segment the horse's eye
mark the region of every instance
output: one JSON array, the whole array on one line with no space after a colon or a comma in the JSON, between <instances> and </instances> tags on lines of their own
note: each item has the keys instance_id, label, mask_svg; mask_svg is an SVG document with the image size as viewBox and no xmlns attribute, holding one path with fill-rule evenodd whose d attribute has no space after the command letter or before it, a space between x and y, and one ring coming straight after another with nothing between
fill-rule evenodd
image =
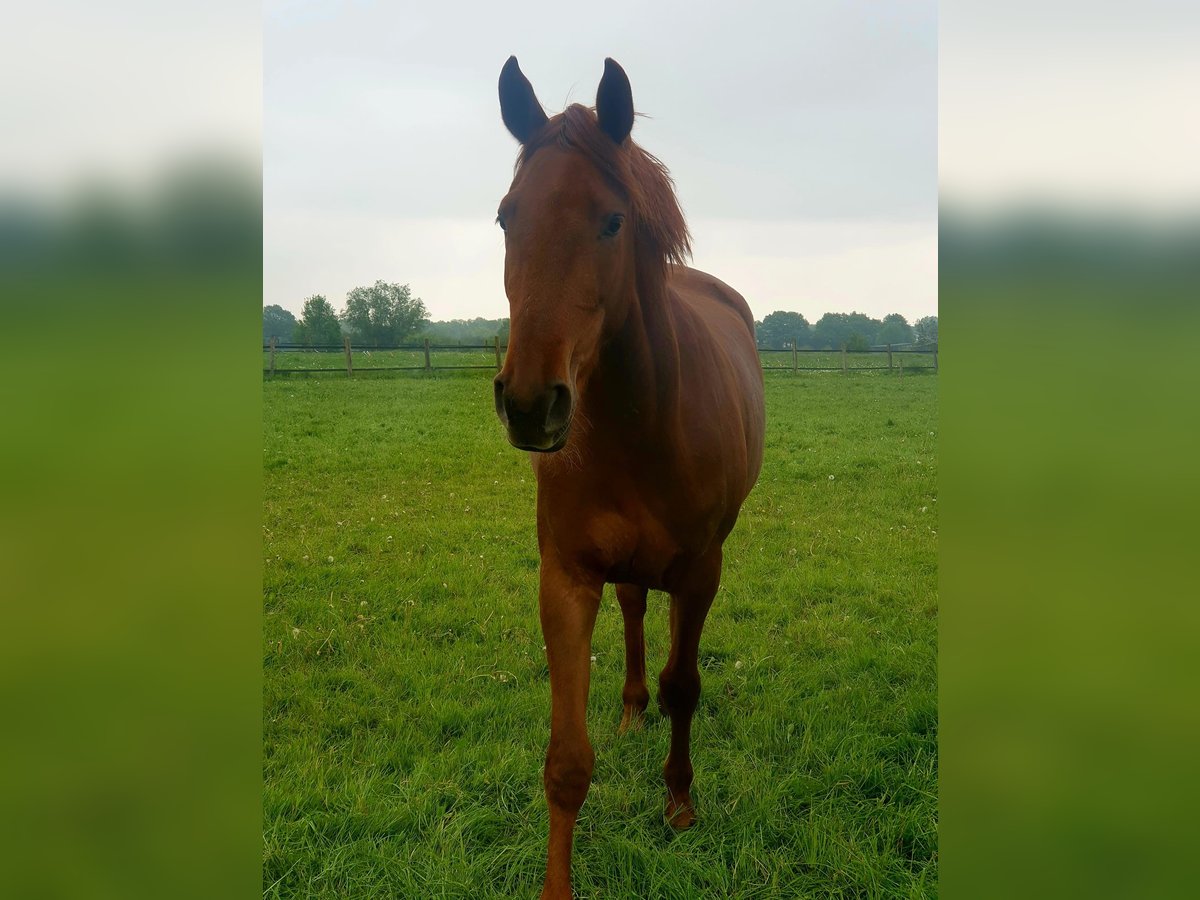
<instances>
[{"instance_id":1,"label":"horse's eye","mask_svg":"<svg viewBox=\"0 0 1200 900\"><path fill-rule=\"evenodd\" d=\"M502 231L506 231L506 224L504 220L502 215L498 214L495 221L499 226Z\"/></svg>"},{"instance_id":2,"label":"horse's eye","mask_svg":"<svg viewBox=\"0 0 1200 900\"><path fill-rule=\"evenodd\" d=\"M619 214L615 214L610 217L605 229L602 233L602 237L614 237L620 230L624 220L624 216Z\"/></svg>"}]
</instances>

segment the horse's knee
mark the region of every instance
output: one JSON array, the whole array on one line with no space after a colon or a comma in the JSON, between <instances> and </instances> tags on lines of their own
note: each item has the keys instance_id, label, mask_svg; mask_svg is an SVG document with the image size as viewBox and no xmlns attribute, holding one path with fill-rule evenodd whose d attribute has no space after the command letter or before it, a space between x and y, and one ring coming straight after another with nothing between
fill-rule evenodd
<instances>
[{"instance_id":1,"label":"horse's knee","mask_svg":"<svg viewBox=\"0 0 1200 900\"><path fill-rule=\"evenodd\" d=\"M547 798L550 804L571 811L577 811L582 805L587 794L594 767L594 751L586 741L580 743L552 742L547 753L544 775L544 783Z\"/></svg>"},{"instance_id":2,"label":"horse's knee","mask_svg":"<svg viewBox=\"0 0 1200 900\"><path fill-rule=\"evenodd\" d=\"M649 691L643 680L638 682L626 682L623 689L622 694L623 703L636 709L644 710L648 706L649 698Z\"/></svg>"},{"instance_id":3,"label":"horse's knee","mask_svg":"<svg viewBox=\"0 0 1200 900\"><path fill-rule=\"evenodd\" d=\"M697 705L701 690L699 673L667 669L661 673L659 681L659 692L660 702L670 714L680 713L691 714Z\"/></svg>"}]
</instances>

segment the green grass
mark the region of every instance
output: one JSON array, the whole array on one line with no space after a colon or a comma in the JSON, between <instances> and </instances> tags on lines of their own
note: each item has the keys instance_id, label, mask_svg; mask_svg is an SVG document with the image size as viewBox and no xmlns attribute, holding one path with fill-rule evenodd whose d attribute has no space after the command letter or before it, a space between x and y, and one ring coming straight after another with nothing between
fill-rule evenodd
<instances>
[{"instance_id":1,"label":"green grass","mask_svg":"<svg viewBox=\"0 0 1200 900\"><path fill-rule=\"evenodd\" d=\"M548 736L549 686L537 615L534 481L525 456L508 447L492 412L490 378L483 372L347 379L342 375L265 382L264 897L535 897L540 886L547 826L540 772ZM623 668L620 612L609 587L596 629L589 727L596 754L595 779L579 820L573 871L578 898L788 897L847 898L934 897L937 891L936 494L937 378L775 373L767 379L768 441L762 476L726 546L725 576L701 643L703 692L693 729L698 825L678 835L663 823L661 769L670 734L651 702L646 729L618 738ZM652 592L647 617L648 665L655 674L666 659L666 597Z\"/></svg>"},{"instance_id":2,"label":"green grass","mask_svg":"<svg viewBox=\"0 0 1200 900\"><path fill-rule=\"evenodd\" d=\"M276 372L302 368L327 368L333 371L345 372L345 356L343 350L278 350L276 354ZM352 362L356 369L364 369L374 367L424 367L424 353L420 350L375 350L352 348ZM495 366L495 355L493 350L430 350L431 365L435 367L470 366ZM263 357L264 370L269 369L270 353L264 350Z\"/></svg>"}]
</instances>

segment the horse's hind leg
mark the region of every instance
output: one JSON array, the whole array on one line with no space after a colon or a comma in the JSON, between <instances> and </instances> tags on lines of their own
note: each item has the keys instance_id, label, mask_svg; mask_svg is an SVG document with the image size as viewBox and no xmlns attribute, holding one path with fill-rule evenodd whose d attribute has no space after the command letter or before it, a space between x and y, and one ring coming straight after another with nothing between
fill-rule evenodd
<instances>
[{"instance_id":1,"label":"horse's hind leg","mask_svg":"<svg viewBox=\"0 0 1200 900\"><path fill-rule=\"evenodd\" d=\"M696 817L690 790L693 779L693 769L690 757L691 722L700 694L700 678L698 666L698 646L705 619L718 587L721 563L719 553L714 559L704 563L686 587L671 594L670 616L672 643L668 661L660 676L659 704L669 713L671 724L671 745L663 770L667 791L665 815L669 823L678 830L689 827Z\"/></svg>"},{"instance_id":2,"label":"horse's hind leg","mask_svg":"<svg viewBox=\"0 0 1200 900\"><path fill-rule=\"evenodd\" d=\"M623 691L623 713L618 733L622 734L641 725L644 712L648 704L649 694L646 684L644 618L646 609L647 589L631 584L617 584L616 592L623 616L626 665L626 676Z\"/></svg>"}]
</instances>

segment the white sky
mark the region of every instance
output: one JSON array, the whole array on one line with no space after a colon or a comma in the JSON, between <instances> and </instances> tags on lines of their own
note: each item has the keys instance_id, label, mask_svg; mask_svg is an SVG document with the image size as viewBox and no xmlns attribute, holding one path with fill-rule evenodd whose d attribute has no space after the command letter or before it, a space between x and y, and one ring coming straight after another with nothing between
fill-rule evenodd
<instances>
[{"instance_id":1,"label":"white sky","mask_svg":"<svg viewBox=\"0 0 1200 900\"><path fill-rule=\"evenodd\" d=\"M1193 0L1139 0L1138 4L1098 0L1010 0L1002 4L986 0L959 0L942 5L940 23L940 179L944 199L990 208L1033 202L1058 206L1164 212L1194 209L1200 194L1200 5Z\"/></svg>"},{"instance_id":2,"label":"white sky","mask_svg":"<svg viewBox=\"0 0 1200 900\"><path fill-rule=\"evenodd\" d=\"M4 28L0 29L0 108L4 114L0 144L0 189L49 198L69 192L93 178L102 178L128 190L160 173L165 163L209 154L254 162L259 150L261 119L261 53L260 8L243 0L208 0L204 3L164 3L159 0L58 0L52 3L12 3L5 6Z\"/></svg>"},{"instance_id":3,"label":"white sky","mask_svg":"<svg viewBox=\"0 0 1200 900\"><path fill-rule=\"evenodd\" d=\"M267 2L264 24L264 300L298 312L306 296L321 292L340 308L349 288L381 279L410 283L436 319L508 315L502 284L503 243L493 220L497 203L509 186L517 147L500 120L496 83L504 59L515 53L549 114L572 102L592 103L606 55L620 62L630 76L639 117L633 137L670 167L694 237L694 264L742 291L758 318L775 309L797 310L814 320L826 311L901 312L911 320L936 312L937 28L934 2L789 2L725 4L613 2L572 6L561 1L524 4L433 4L313 2Z\"/></svg>"}]
</instances>

